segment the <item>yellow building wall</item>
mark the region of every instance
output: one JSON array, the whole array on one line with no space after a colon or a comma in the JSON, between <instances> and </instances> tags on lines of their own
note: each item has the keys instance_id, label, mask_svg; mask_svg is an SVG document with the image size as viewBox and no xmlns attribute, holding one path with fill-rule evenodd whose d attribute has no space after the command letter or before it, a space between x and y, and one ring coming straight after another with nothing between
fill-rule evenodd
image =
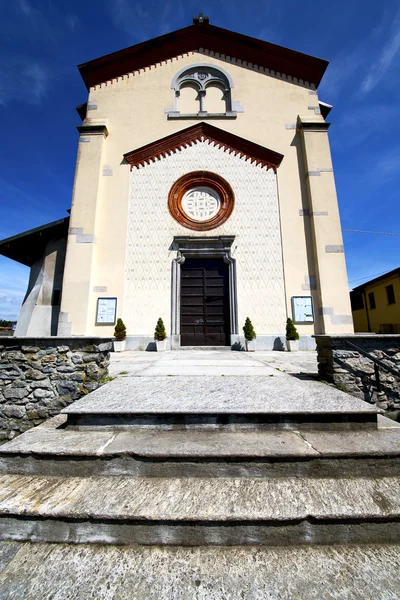
<instances>
[{"instance_id":1,"label":"yellow building wall","mask_svg":"<svg viewBox=\"0 0 400 600\"><path fill-rule=\"evenodd\" d=\"M364 309L353 311L354 327L356 332L364 332L368 331L368 319L369 317L370 331L380 334L382 325L397 325L400 329L400 275L395 275L375 283L367 284L364 290ZM391 304L388 303L386 289L388 285L393 285L395 299L395 303ZM374 292L376 309L371 309L368 294ZM383 332L388 334L388 331Z\"/></svg>"}]
</instances>

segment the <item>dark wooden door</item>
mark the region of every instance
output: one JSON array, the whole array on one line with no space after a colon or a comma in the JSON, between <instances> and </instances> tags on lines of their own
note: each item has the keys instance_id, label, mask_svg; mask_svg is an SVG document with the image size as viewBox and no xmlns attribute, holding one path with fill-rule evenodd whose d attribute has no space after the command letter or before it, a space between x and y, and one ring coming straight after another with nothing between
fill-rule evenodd
<instances>
[{"instance_id":1,"label":"dark wooden door","mask_svg":"<svg viewBox=\"0 0 400 600\"><path fill-rule=\"evenodd\" d=\"M230 345L228 266L220 259L186 259L181 268L181 346L217 346Z\"/></svg>"}]
</instances>

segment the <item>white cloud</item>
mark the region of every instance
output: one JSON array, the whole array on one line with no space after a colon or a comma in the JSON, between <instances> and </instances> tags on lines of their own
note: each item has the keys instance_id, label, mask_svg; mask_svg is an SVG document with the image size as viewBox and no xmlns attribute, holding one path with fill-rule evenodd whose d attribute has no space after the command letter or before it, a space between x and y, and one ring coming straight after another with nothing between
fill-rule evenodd
<instances>
[{"instance_id":1,"label":"white cloud","mask_svg":"<svg viewBox=\"0 0 400 600\"><path fill-rule=\"evenodd\" d=\"M331 61L320 87L320 94L325 95L328 101L335 99L347 85L352 90L365 95L371 91L382 79L392 67L400 48L400 10L394 16L386 12L375 28L362 40L352 47L352 40L348 44L344 42L342 51Z\"/></svg>"},{"instance_id":2,"label":"white cloud","mask_svg":"<svg viewBox=\"0 0 400 600\"><path fill-rule=\"evenodd\" d=\"M185 12L187 5L181 0L167 0L163 3L158 0L150 0L146 3L128 0L110 0L106 5L108 9L113 23L116 28L127 33L134 43L149 39L155 36L162 35L176 29L176 24L184 18Z\"/></svg>"},{"instance_id":3,"label":"white cloud","mask_svg":"<svg viewBox=\"0 0 400 600\"><path fill-rule=\"evenodd\" d=\"M400 19L398 16L394 22L388 39L384 45L381 51L371 66L368 74L363 81L361 85L361 93L369 93L382 79L390 68L397 57L400 47Z\"/></svg>"},{"instance_id":4,"label":"white cloud","mask_svg":"<svg viewBox=\"0 0 400 600\"><path fill-rule=\"evenodd\" d=\"M14 262L4 257L0 256L1 283L0 288L0 319L14 320L18 317L19 311L26 293L29 275L29 268Z\"/></svg>"},{"instance_id":5,"label":"white cloud","mask_svg":"<svg viewBox=\"0 0 400 600\"><path fill-rule=\"evenodd\" d=\"M398 107L394 105L390 106L377 104L363 105L352 105L348 104L346 109L336 121L334 131L332 134L332 146L343 146L350 147L358 145L371 136L381 132L391 120L397 122Z\"/></svg>"},{"instance_id":6,"label":"white cloud","mask_svg":"<svg viewBox=\"0 0 400 600\"><path fill-rule=\"evenodd\" d=\"M74 32L80 24L80 20L76 15L72 14L71 15L67 15L66 20L66 24L68 28L71 32Z\"/></svg>"},{"instance_id":7,"label":"white cloud","mask_svg":"<svg viewBox=\"0 0 400 600\"><path fill-rule=\"evenodd\" d=\"M50 72L49 68L39 61L33 61L22 56L11 58L0 66L0 104L4 106L13 100L18 100L33 104L38 104L44 97L49 87L50 77Z\"/></svg>"}]
</instances>

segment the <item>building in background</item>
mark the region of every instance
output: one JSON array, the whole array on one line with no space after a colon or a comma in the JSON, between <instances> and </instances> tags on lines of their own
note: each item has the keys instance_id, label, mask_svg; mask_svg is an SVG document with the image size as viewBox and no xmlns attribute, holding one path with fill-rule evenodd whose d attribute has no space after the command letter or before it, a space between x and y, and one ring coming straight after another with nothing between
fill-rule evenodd
<instances>
[{"instance_id":1,"label":"building in background","mask_svg":"<svg viewBox=\"0 0 400 600\"><path fill-rule=\"evenodd\" d=\"M354 323L354 328L356 332L371 332L387 334L393 333L400 334L400 267L381 276L371 280L355 288L350 292L352 311Z\"/></svg>"},{"instance_id":2,"label":"building in background","mask_svg":"<svg viewBox=\"0 0 400 600\"><path fill-rule=\"evenodd\" d=\"M318 99L317 89L327 65L326 61L210 25L206 17L198 16L189 27L91 61L78 67L89 92L88 102L80 107L79 145L70 217L0 242L0 252L31 267L31 280L18 322L16 335L112 335L117 315L127 326L127 349L145 349L151 341L158 317L166 322L172 349L184 346L234 346L241 342L244 319L250 317L256 330L258 349L282 348L287 316L293 317L301 336L301 348L314 347L313 333L349 333L353 330L343 246L326 119L331 107Z\"/></svg>"}]
</instances>

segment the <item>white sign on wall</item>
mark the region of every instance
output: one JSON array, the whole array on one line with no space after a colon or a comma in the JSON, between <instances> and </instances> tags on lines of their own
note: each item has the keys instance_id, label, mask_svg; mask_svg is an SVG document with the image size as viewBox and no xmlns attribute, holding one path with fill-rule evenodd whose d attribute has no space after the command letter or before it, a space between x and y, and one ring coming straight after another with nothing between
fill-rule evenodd
<instances>
[{"instance_id":1,"label":"white sign on wall","mask_svg":"<svg viewBox=\"0 0 400 600\"><path fill-rule=\"evenodd\" d=\"M292 299L292 307L293 321L298 323L313 322L314 320L312 297L310 296L293 296Z\"/></svg>"},{"instance_id":2,"label":"white sign on wall","mask_svg":"<svg viewBox=\"0 0 400 600\"><path fill-rule=\"evenodd\" d=\"M97 303L96 320L96 324L103 325L114 325L116 321L117 298L98 298Z\"/></svg>"}]
</instances>

